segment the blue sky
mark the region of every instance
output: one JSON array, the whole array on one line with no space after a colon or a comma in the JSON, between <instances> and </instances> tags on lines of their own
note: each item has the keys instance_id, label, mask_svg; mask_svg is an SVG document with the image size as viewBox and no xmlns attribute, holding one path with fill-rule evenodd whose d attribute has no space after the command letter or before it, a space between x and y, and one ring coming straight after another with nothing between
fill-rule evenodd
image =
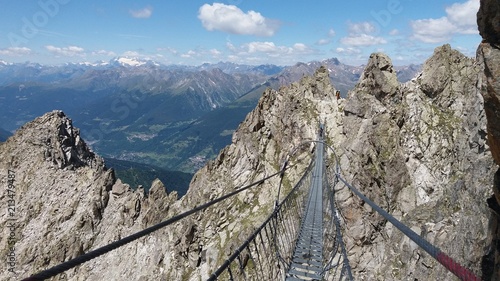
<instances>
[{"instance_id":1,"label":"blue sky","mask_svg":"<svg viewBox=\"0 0 500 281\"><path fill-rule=\"evenodd\" d=\"M143 1L121 0L52 0L22 1L0 0L0 59L9 62L38 62L44 64L59 64L67 62L84 62L107 61L116 56L138 57L157 61L166 64L198 65L207 62L212 63L227 61L244 64L266 64L291 65L300 61L322 60L335 57L345 64L358 65L366 63L370 53L380 51L389 55L395 65L421 63L431 55L435 47L448 43L468 56L474 56L476 48L481 39L477 32L476 15L480 0L352 0L348 1L248 0L229 0L217 2L157 0Z\"/></svg>"}]
</instances>

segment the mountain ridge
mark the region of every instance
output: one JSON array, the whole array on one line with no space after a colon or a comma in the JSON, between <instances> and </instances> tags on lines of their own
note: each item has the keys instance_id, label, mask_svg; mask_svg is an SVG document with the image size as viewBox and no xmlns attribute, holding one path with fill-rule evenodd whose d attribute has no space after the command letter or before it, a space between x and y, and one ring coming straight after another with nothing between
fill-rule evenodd
<instances>
[{"instance_id":1,"label":"mountain ridge","mask_svg":"<svg viewBox=\"0 0 500 281\"><path fill-rule=\"evenodd\" d=\"M234 190L238 187L279 171L284 159L299 144L316 136L319 121L325 121L325 141L337 149L344 177L357 186L373 200L435 244L472 270L478 272L488 238L486 233L489 211L482 202L490 195L489 186L482 181L494 173L494 165L487 149L484 134L486 119L474 78L479 71L473 61L444 45L425 63L423 73L407 83L399 83L390 59L382 54L372 54L359 82L346 98L337 98L326 67L320 67L315 73L278 90L266 89L256 106L234 132L231 143L196 173L185 196L178 200L176 192L168 192L160 181L153 182L148 195L141 190L132 191L115 178L113 171L105 168L102 160L87 149L78 146L79 132L62 113L52 112L27 124L5 143L0 144L0 171L5 174L8 169L16 171L20 217L18 221L23 239L18 241L18 272L22 276L60 262L150 226L166 218ZM68 280L83 278L88 280L119 279L122 275L132 278L176 280L206 278L269 214L277 199L279 179L275 178L198 215L193 216L106 255L105 262L96 259L65 273ZM359 279L375 278L385 280L451 278L448 272L422 253L365 206L346 189L338 189L336 193L339 211L343 214L345 241L353 273ZM310 146L298 151L283 183L283 195L294 185L311 158ZM41 191L51 204L38 204ZM400 258L410 262L394 267L394 261ZM122 259L132 252L136 253L136 259ZM435 72L447 66L452 72ZM7 242L2 235L0 244Z\"/></svg>"},{"instance_id":2,"label":"mountain ridge","mask_svg":"<svg viewBox=\"0 0 500 281\"><path fill-rule=\"evenodd\" d=\"M362 68L344 65L337 58L285 67L270 65L253 66L230 63L204 64L198 67L182 66L165 66L149 60L117 57L109 62L95 64L67 64L59 67L28 63L0 68L0 81L9 84L0 87L0 121L13 131L26 122L48 111L60 109L72 117L93 149L106 157L139 162L192 173L209 159L213 159L220 150L231 141L230 134L257 103L266 86L276 89L284 85L288 85L304 76L313 74L319 65L327 65L330 70L330 77L343 96L357 83ZM23 76L23 81L7 83L4 78L10 75ZM174 149L173 139L183 145ZM120 59L127 62L133 62L132 66L120 63ZM204 137L213 132L221 137ZM224 121L213 120L214 115L220 116ZM209 125L204 117L214 121ZM156 157L160 152L167 157ZM21 74L24 65L27 73ZM413 75L419 70L411 69Z\"/></svg>"}]
</instances>

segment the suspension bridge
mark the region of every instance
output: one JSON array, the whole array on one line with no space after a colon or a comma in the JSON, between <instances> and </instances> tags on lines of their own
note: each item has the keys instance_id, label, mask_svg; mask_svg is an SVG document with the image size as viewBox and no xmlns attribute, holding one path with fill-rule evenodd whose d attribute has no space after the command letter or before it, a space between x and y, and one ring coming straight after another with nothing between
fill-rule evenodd
<instances>
[{"instance_id":1,"label":"suspension bridge","mask_svg":"<svg viewBox=\"0 0 500 281\"><path fill-rule=\"evenodd\" d=\"M437 261L461 280L482 280L471 271L458 263L373 202L343 178L335 151L323 141L324 126L320 124L317 139L304 142L300 145L315 143L314 156L299 181L284 198L280 199L282 180L288 167L288 159L283 165L281 170L249 185L241 187L232 192L136 233L89 252L63 263L35 274L22 280L28 281L48 279L100 256L162 228L172 224L249 189L254 188L274 177L280 177L277 199L272 212L262 224L217 268L213 272L207 280L284 280L289 281L312 280L354 280L342 234L342 227L335 201L335 191L338 184L343 184L362 200ZM324 157L326 149L330 149L334 156L336 162L333 180L329 180Z\"/></svg>"}]
</instances>

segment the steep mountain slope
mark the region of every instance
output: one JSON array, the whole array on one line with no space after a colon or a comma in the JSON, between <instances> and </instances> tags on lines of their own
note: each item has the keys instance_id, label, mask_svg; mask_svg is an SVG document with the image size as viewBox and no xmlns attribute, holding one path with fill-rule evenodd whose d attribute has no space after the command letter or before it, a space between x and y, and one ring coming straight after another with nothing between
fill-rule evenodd
<instances>
[{"instance_id":1,"label":"steep mountain slope","mask_svg":"<svg viewBox=\"0 0 500 281\"><path fill-rule=\"evenodd\" d=\"M480 76L478 82L478 86L484 99L484 106L488 122L487 126L488 140L488 144L491 149L491 153L497 165L500 165L500 58L500 51L498 46L500 45L500 2L492 0L481 0L481 5L477 15L477 21L480 34L483 38L483 42L479 46L477 52L477 60L481 70ZM488 248L488 254L485 260L485 267L490 268L491 280L500 280L500 251L499 247L500 235L500 201L500 169L498 169L493 179L489 178L489 182L493 182L493 191L494 195L487 201L489 206L492 210L489 232L491 236L491 242Z\"/></svg>"},{"instance_id":2,"label":"steep mountain slope","mask_svg":"<svg viewBox=\"0 0 500 281\"><path fill-rule=\"evenodd\" d=\"M410 82L399 84L389 58L382 54L373 54L354 89L346 99L337 99L326 67L319 68L313 77L305 77L287 87L266 90L255 108L244 120L233 135L232 142L194 176L187 194L176 202L176 193L167 194L159 181L154 182L147 197L140 191L132 192L114 179L113 172L104 168L101 160L85 147L76 129L61 112L52 112L27 125L0 147L0 173L6 175L13 170L16 178L16 203L19 208L15 222L19 227L16 231L16 273L21 277L127 235L278 171L287 155L300 143L315 138L319 120L326 123L327 142L339 153L343 175L373 200L431 242L481 276L481 259L489 242L487 230L490 212L484 203L490 194L491 185L487 179L493 176L495 166L490 157L485 138L486 119L479 90L475 87L480 69L468 58L446 45L437 49L424 66L422 74ZM132 279L139 280L204 280L270 212L276 199L279 179L275 178L180 222L67 272L65 278L72 280ZM452 279L451 275L344 187L336 190L337 203L343 218L343 230L349 258L356 280L405 280ZM292 161L294 167L285 174L284 193L296 182L309 162L311 147L304 147ZM9 231L4 213L0 225L5 233ZM7 241L2 234L0 242L5 255ZM8 270L2 270L2 278L10 277ZM0 184L7 186L7 177L3 177ZM3 192L0 200L8 200Z\"/></svg>"},{"instance_id":3,"label":"steep mountain slope","mask_svg":"<svg viewBox=\"0 0 500 281\"><path fill-rule=\"evenodd\" d=\"M484 202L489 196L491 186L487 180L494 172L494 165L488 155L486 140L486 120L480 93L475 87L479 70L473 61L446 45L436 49L434 54L424 65L422 74L412 81L401 85L397 85L394 71L387 57L379 54L373 55L360 82L350 94L345 107L344 131L348 140L342 144L342 166L351 181L382 207L404 222L420 235L481 276L484 248L489 242L487 232L490 212ZM350 251L351 264L358 273L358 279L366 280L451 279L452 275L419 249L372 210L366 210L362 202L341 190L339 203L346 220L346 245L364 245Z\"/></svg>"},{"instance_id":4,"label":"steep mountain slope","mask_svg":"<svg viewBox=\"0 0 500 281\"><path fill-rule=\"evenodd\" d=\"M230 134L255 106L266 86L277 90L280 86L288 85L304 76L312 75L320 65L326 65L330 72L330 77L343 96L355 85L363 68L342 64L335 58L319 62L301 63L286 67L270 65L253 66L230 63L204 64L200 66L165 66L153 61L127 57L119 57L108 62L71 64L59 66L46 66L32 63L18 64L0 64L0 123L12 131L34 118L54 109L62 110L73 118L80 128L84 137L94 150L106 157L135 161L192 173L205 164L208 159L214 159L218 152L230 142ZM412 77L419 71L418 67L409 66L401 71L403 76Z\"/></svg>"}]
</instances>

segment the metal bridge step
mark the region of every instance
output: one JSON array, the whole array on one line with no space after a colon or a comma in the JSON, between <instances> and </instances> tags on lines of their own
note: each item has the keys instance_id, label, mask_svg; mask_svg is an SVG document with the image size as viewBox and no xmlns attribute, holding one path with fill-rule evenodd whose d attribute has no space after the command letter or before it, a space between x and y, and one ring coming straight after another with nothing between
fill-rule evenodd
<instances>
[{"instance_id":1,"label":"metal bridge step","mask_svg":"<svg viewBox=\"0 0 500 281\"><path fill-rule=\"evenodd\" d=\"M308 264L292 263L291 268L293 268L303 272L312 272L317 273L322 271L322 267L320 266L316 266Z\"/></svg>"},{"instance_id":2,"label":"metal bridge step","mask_svg":"<svg viewBox=\"0 0 500 281\"><path fill-rule=\"evenodd\" d=\"M299 281L308 280L306 279L302 279L291 276L289 276L284 280L289 281Z\"/></svg>"},{"instance_id":3,"label":"metal bridge step","mask_svg":"<svg viewBox=\"0 0 500 281\"><path fill-rule=\"evenodd\" d=\"M293 256L295 259L295 257L308 259L309 258L315 257L317 259L322 260L322 254L321 252L311 251L308 249L303 249L297 248Z\"/></svg>"},{"instance_id":4,"label":"metal bridge step","mask_svg":"<svg viewBox=\"0 0 500 281\"><path fill-rule=\"evenodd\" d=\"M295 264L307 264L319 267L321 267L323 266L321 261L315 260L308 260L300 258L294 258L293 260L292 267L294 263Z\"/></svg>"},{"instance_id":5,"label":"metal bridge step","mask_svg":"<svg viewBox=\"0 0 500 281\"><path fill-rule=\"evenodd\" d=\"M322 250L321 245L309 245L305 244L307 245L298 245L296 246L296 250L309 250L313 252L322 253Z\"/></svg>"},{"instance_id":6,"label":"metal bridge step","mask_svg":"<svg viewBox=\"0 0 500 281\"><path fill-rule=\"evenodd\" d=\"M290 269L288 273L292 277L294 277L298 279L299 280L321 280L321 276L318 274L314 272L307 272L299 271L294 269Z\"/></svg>"}]
</instances>

